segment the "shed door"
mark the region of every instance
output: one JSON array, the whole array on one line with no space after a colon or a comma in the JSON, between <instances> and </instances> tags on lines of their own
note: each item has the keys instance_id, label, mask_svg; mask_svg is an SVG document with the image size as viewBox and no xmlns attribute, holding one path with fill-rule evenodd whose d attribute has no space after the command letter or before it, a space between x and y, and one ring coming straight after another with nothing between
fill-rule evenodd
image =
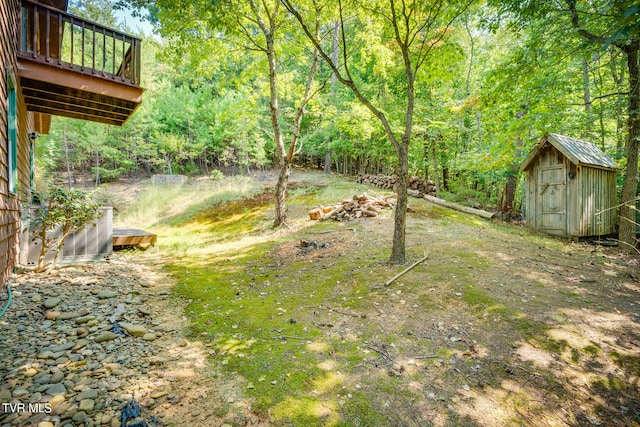
<instances>
[{"instance_id":1,"label":"shed door","mask_svg":"<svg viewBox=\"0 0 640 427\"><path fill-rule=\"evenodd\" d=\"M537 191L538 200L537 211L539 222L539 228L548 233L555 234L564 235L566 228L566 174L564 165L545 166L540 167L538 174L538 182Z\"/></svg>"}]
</instances>

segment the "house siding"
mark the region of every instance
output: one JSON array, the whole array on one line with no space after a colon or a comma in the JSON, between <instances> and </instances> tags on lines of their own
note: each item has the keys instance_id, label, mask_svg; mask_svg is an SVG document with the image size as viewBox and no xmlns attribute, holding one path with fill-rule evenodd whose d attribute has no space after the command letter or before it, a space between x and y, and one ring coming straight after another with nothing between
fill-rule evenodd
<instances>
[{"instance_id":1,"label":"house siding","mask_svg":"<svg viewBox=\"0 0 640 427\"><path fill-rule=\"evenodd\" d=\"M14 268L18 262L20 223L20 198L30 194L29 165L29 155L30 145L28 131L34 128L33 115L27 112L24 100L19 89L19 80L17 76L17 64L16 51L19 38L19 29L20 5L18 0L2 0L0 4L0 290L4 291ZM17 90L17 150L19 190L17 195L10 194L9 189L7 163L8 159L8 128L7 117L8 101L7 66L12 69Z\"/></svg>"}]
</instances>

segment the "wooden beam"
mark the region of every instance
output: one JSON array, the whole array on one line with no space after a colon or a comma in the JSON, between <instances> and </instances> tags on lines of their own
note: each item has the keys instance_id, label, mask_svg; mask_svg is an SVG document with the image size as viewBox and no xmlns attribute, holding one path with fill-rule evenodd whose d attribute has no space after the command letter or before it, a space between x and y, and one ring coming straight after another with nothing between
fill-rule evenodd
<instances>
[{"instance_id":1,"label":"wooden beam","mask_svg":"<svg viewBox=\"0 0 640 427\"><path fill-rule=\"evenodd\" d=\"M112 98L107 96L88 93L61 86L56 86L27 79L21 80L22 93L27 96L45 99L55 98L61 100L67 103L76 103L80 101L84 102L86 106L92 106L97 109L108 109L114 111L118 111L127 112L133 110L137 104L130 102Z\"/></svg>"},{"instance_id":2,"label":"wooden beam","mask_svg":"<svg viewBox=\"0 0 640 427\"><path fill-rule=\"evenodd\" d=\"M157 241L157 235L143 230L135 229L113 229L112 246L133 246L143 244L147 244L154 245Z\"/></svg>"},{"instance_id":3,"label":"wooden beam","mask_svg":"<svg viewBox=\"0 0 640 427\"><path fill-rule=\"evenodd\" d=\"M133 110L124 110L120 109L115 112L104 106L99 105L81 100L76 100L76 102L70 102L66 100L52 97L33 96L23 92L24 99L29 109L33 111L32 107L37 107L39 106L53 110L57 109L72 112L82 113L120 120L126 120Z\"/></svg>"},{"instance_id":4,"label":"wooden beam","mask_svg":"<svg viewBox=\"0 0 640 427\"><path fill-rule=\"evenodd\" d=\"M19 56L18 61L18 75L23 78L70 88L85 92L107 96L132 102L136 104L141 103L142 99L143 88L126 84L125 82L114 81L96 76L88 75L80 72L51 65L38 63L24 56Z\"/></svg>"},{"instance_id":5,"label":"wooden beam","mask_svg":"<svg viewBox=\"0 0 640 427\"><path fill-rule=\"evenodd\" d=\"M33 112L34 122L34 130L40 134L49 134L50 127L51 121L51 115L35 112Z\"/></svg>"},{"instance_id":6,"label":"wooden beam","mask_svg":"<svg viewBox=\"0 0 640 427\"><path fill-rule=\"evenodd\" d=\"M98 115L93 115L80 113L72 111L63 110L59 109L47 108L41 105L31 105L27 107L29 111L34 112L46 114L66 117L114 125L118 126L122 126L125 122L126 118L118 120Z\"/></svg>"}]
</instances>

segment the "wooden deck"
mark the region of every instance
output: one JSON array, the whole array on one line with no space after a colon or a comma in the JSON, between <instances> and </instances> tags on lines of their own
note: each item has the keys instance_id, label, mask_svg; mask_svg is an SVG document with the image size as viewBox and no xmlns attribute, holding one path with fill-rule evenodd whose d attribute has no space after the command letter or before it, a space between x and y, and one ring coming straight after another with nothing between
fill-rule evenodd
<instances>
[{"instance_id":1,"label":"wooden deck","mask_svg":"<svg viewBox=\"0 0 640 427\"><path fill-rule=\"evenodd\" d=\"M157 241L157 235L143 230L135 229L124 229L114 228L113 231L112 244L114 247L119 246L154 245Z\"/></svg>"}]
</instances>

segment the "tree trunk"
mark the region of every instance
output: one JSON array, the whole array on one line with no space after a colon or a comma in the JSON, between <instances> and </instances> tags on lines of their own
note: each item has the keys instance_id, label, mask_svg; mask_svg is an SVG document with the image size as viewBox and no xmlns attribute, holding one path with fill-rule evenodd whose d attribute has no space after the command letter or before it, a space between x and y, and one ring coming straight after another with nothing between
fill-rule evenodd
<instances>
[{"instance_id":1,"label":"tree trunk","mask_svg":"<svg viewBox=\"0 0 640 427\"><path fill-rule=\"evenodd\" d=\"M332 60L335 68L338 64L339 45L338 41L339 31L339 25L338 21L334 21L333 41L333 45ZM327 145L327 150L325 154L324 173L327 174L331 174L331 157L332 151L331 146L332 138L329 138ZM335 72L333 72L332 75L330 96L333 101L337 79Z\"/></svg>"},{"instance_id":2,"label":"tree trunk","mask_svg":"<svg viewBox=\"0 0 640 427\"><path fill-rule=\"evenodd\" d=\"M483 147L483 139L481 124L481 119L480 112L476 112L476 119L478 131L478 142L479 150L482 151Z\"/></svg>"},{"instance_id":3,"label":"tree trunk","mask_svg":"<svg viewBox=\"0 0 640 427\"><path fill-rule=\"evenodd\" d=\"M96 150L96 167L95 186L96 190L100 184L100 180L99 163L100 158L99 157L99 152L100 151Z\"/></svg>"},{"instance_id":4,"label":"tree trunk","mask_svg":"<svg viewBox=\"0 0 640 427\"><path fill-rule=\"evenodd\" d=\"M523 138L519 135L516 142L516 150L513 163L512 163L508 172L507 179L503 191L500 210L503 221L511 221L511 213L513 210L516 190L517 182L517 177L519 169L519 163L521 155L521 148L523 144ZM516 120L522 119L527 113L527 110L516 113Z\"/></svg>"},{"instance_id":5,"label":"tree trunk","mask_svg":"<svg viewBox=\"0 0 640 427\"><path fill-rule=\"evenodd\" d=\"M46 238L47 236L46 229L43 228L37 232L40 238L41 242L41 246L35 271L39 273L44 271L44 264L46 255L49 249L49 246Z\"/></svg>"},{"instance_id":6,"label":"tree trunk","mask_svg":"<svg viewBox=\"0 0 640 427\"><path fill-rule=\"evenodd\" d=\"M590 139L591 134L589 130L592 124L591 120L592 106L591 86L590 75L590 69L588 61L584 58L582 62L583 90L583 96L586 120L586 122L581 133L581 138L586 140Z\"/></svg>"},{"instance_id":7,"label":"tree trunk","mask_svg":"<svg viewBox=\"0 0 640 427\"><path fill-rule=\"evenodd\" d=\"M287 215L286 200L286 194L290 170L290 163L285 160L283 165L281 165L278 180L275 189L275 214L274 227L279 227L286 224Z\"/></svg>"},{"instance_id":8,"label":"tree trunk","mask_svg":"<svg viewBox=\"0 0 640 427\"><path fill-rule=\"evenodd\" d=\"M639 56L640 40L623 49L626 54L629 74L628 117L628 132L626 144L627 166L622 195L622 205L620 213L619 239L626 244L622 247L627 251L634 252L637 241L635 237L636 233L635 210L638 182L638 150L640 146L640 71Z\"/></svg>"},{"instance_id":9,"label":"tree trunk","mask_svg":"<svg viewBox=\"0 0 640 427\"><path fill-rule=\"evenodd\" d=\"M583 98L584 102L585 112L590 112L592 108L591 93L591 88L589 71L589 63L584 58L582 62L583 68L582 72L583 76Z\"/></svg>"},{"instance_id":10,"label":"tree trunk","mask_svg":"<svg viewBox=\"0 0 640 427\"><path fill-rule=\"evenodd\" d=\"M332 151L331 149L327 149L325 156L324 167L324 173L327 174L331 174L331 157Z\"/></svg>"},{"instance_id":11,"label":"tree trunk","mask_svg":"<svg viewBox=\"0 0 640 427\"><path fill-rule=\"evenodd\" d=\"M516 183L516 174L511 171L507 177L503 191L501 206L502 219L506 221L510 220L510 215L513 210L513 205L515 197Z\"/></svg>"},{"instance_id":12,"label":"tree trunk","mask_svg":"<svg viewBox=\"0 0 640 427\"><path fill-rule=\"evenodd\" d=\"M389 261L393 264L400 264L405 262L406 258L405 246L406 226L406 215L408 204L408 148L402 144L397 148L398 162L398 167L397 193L398 197L394 220L394 231L392 247L392 253Z\"/></svg>"},{"instance_id":13,"label":"tree trunk","mask_svg":"<svg viewBox=\"0 0 640 427\"><path fill-rule=\"evenodd\" d=\"M613 47L610 48L611 53L611 57L608 62L611 66L611 77L613 80L615 90L618 94L616 101L616 155L621 158L624 151L624 140L625 142L624 133L624 102L622 92L624 92L623 86L624 76L624 67L619 75L616 63Z\"/></svg>"},{"instance_id":14,"label":"tree trunk","mask_svg":"<svg viewBox=\"0 0 640 427\"><path fill-rule=\"evenodd\" d=\"M433 173L433 177L435 188L435 192L437 198L440 194L440 182L438 172L437 149L437 142L438 138L436 136L432 141L431 145L433 168L434 172Z\"/></svg>"},{"instance_id":15,"label":"tree trunk","mask_svg":"<svg viewBox=\"0 0 640 427\"><path fill-rule=\"evenodd\" d=\"M468 17L464 22L464 26L467 32L470 42L469 64L468 66L466 78L466 85L465 90L467 97L470 93L470 87L471 73L473 68L475 48L474 38L469 28L468 21Z\"/></svg>"},{"instance_id":16,"label":"tree trunk","mask_svg":"<svg viewBox=\"0 0 640 427\"><path fill-rule=\"evenodd\" d=\"M425 179L429 179L429 166L428 162L429 152L429 147L428 140L425 134L425 139L423 142L423 162L424 170L423 174Z\"/></svg>"},{"instance_id":17,"label":"tree trunk","mask_svg":"<svg viewBox=\"0 0 640 427\"><path fill-rule=\"evenodd\" d=\"M168 169L168 173L169 175L173 175L172 167L172 163L169 155L165 154L164 157L167 164Z\"/></svg>"},{"instance_id":18,"label":"tree trunk","mask_svg":"<svg viewBox=\"0 0 640 427\"><path fill-rule=\"evenodd\" d=\"M66 125L64 125L63 128L63 142L65 154L65 160L67 172L69 189L72 189L72 183L71 170L69 160L68 145L66 135Z\"/></svg>"}]
</instances>

